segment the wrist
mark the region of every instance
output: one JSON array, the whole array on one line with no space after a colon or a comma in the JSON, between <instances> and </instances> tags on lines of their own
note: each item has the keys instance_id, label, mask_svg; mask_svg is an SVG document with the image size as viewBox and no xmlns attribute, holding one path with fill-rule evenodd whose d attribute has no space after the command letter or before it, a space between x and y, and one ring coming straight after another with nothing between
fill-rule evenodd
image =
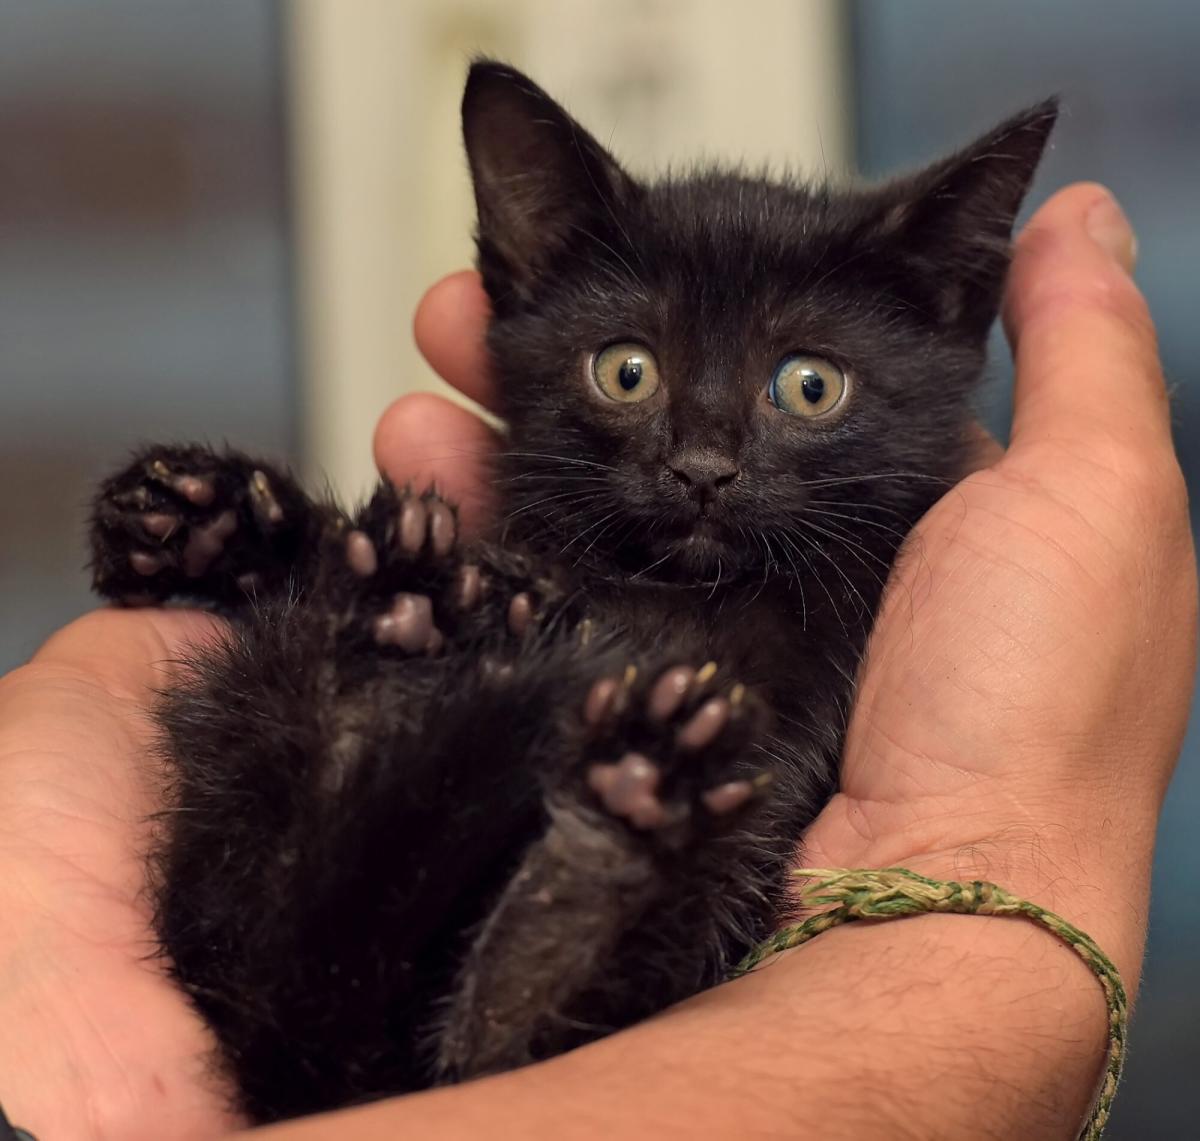
<instances>
[{"instance_id":1,"label":"wrist","mask_svg":"<svg viewBox=\"0 0 1200 1141\"><path fill-rule=\"evenodd\" d=\"M1103 986L1070 946L1025 918L929 914L882 923L856 923L833 929L794 953L815 952L804 969L817 978L828 977L840 965L857 964L864 1008L872 1013L860 1032L857 1051L839 1051L838 1064L860 1069L854 1088L874 1087L862 1110L862 1126L846 1136L890 1136L890 1130L911 1135L972 1138L982 1135L1075 1138L1098 1088L1108 1052L1108 1017ZM830 1080L854 1079L854 1074L830 1074Z\"/></svg>"},{"instance_id":2,"label":"wrist","mask_svg":"<svg viewBox=\"0 0 1200 1141\"><path fill-rule=\"evenodd\" d=\"M701 995L648 1022L536 1066L475 1082L268 1129L271 1141L312 1141L343 1133L372 1138L436 1135L444 1141L468 1141L502 1121L515 1137L580 1141L612 1137L666 1141L819 1135L829 1141L881 1141L899 1136L935 1136L952 1141L989 1137L1072 1138L1085 1116L1104 1062L1107 1023L1101 986L1069 948L1025 920L930 914L881 924L859 923L830 930L804 946L774 957L743 979Z\"/></svg>"},{"instance_id":3,"label":"wrist","mask_svg":"<svg viewBox=\"0 0 1200 1141\"><path fill-rule=\"evenodd\" d=\"M1120 804L1078 796L1068 803L1065 797L1040 812L1030 808L1039 798L1006 789L1002 796L983 791L916 803L866 804L839 793L811 829L800 854L805 866L861 868L903 867L938 880L989 881L1056 914L1090 935L1118 967L1131 998L1136 990L1146 933L1157 807L1126 796Z\"/></svg>"}]
</instances>

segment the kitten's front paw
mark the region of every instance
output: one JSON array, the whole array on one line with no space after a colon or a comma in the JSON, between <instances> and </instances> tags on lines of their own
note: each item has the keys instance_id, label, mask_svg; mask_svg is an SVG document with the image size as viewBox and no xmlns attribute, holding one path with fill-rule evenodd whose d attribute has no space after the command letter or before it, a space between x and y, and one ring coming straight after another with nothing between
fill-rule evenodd
<instances>
[{"instance_id":1,"label":"kitten's front paw","mask_svg":"<svg viewBox=\"0 0 1200 1141\"><path fill-rule=\"evenodd\" d=\"M519 639L536 630L547 617L557 613L565 590L552 577L537 574L530 560L514 552L486 545L463 551L456 509L433 491L418 492L383 484L343 539L343 563L370 592L384 595L383 608L372 615L371 627L376 644L398 648L406 653L436 653L449 640L494 642L500 632Z\"/></svg>"},{"instance_id":2,"label":"kitten's front paw","mask_svg":"<svg viewBox=\"0 0 1200 1141\"><path fill-rule=\"evenodd\" d=\"M205 448L155 448L103 485L95 503L92 535L94 584L100 594L120 600L141 603L180 594L224 596L231 588L253 592L261 580L254 573L267 537L286 523L286 502L296 494L285 479L239 458L223 458Z\"/></svg>"},{"instance_id":3,"label":"kitten's front paw","mask_svg":"<svg viewBox=\"0 0 1200 1141\"><path fill-rule=\"evenodd\" d=\"M420 493L383 483L359 516L356 527L345 538L347 566L360 578L371 578L381 571L403 574L432 586L443 577L458 549L459 529L456 509L433 491Z\"/></svg>"},{"instance_id":4,"label":"kitten's front paw","mask_svg":"<svg viewBox=\"0 0 1200 1141\"><path fill-rule=\"evenodd\" d=\"M459 534L456 510L434 492L415 493L410 489L398 489L385 482L356 520L356 526L341 537L345 567L371 591L386 594L384 609L374 612L368 621L375 644L396 649L406 654L434 654L442 649L446 637L438 625L434 599L444 593L446 583L454 573Z\"/></svg>"},{"instance_id":5,"label":"kitten's front paw","mask_svg":"<svg viewBox=\"0 0 1200 1141\"><path fill-rule=\"evenodd\" d=\"M757 799L770 783L770 774L746 763L749 749L762 729L763 708L742 684L721 679L715 662L697 669L678 664L643 679L632 666L620 678L608 677L594 683L587 696L582 714L588 736L586 782L600 808L640 832L660 832L677 844L698 827L706 830L729 823Z\"/></svg>"}]
</instances>

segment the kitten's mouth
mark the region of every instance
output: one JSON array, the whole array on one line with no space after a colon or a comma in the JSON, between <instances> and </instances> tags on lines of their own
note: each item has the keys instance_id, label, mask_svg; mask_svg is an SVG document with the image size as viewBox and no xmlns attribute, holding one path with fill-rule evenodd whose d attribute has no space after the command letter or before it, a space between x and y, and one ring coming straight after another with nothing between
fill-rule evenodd
<instances>
[{"instance_id":1,"label":"kitten's mouth","mask_svg":"<svg viewBox=\"0 0 1200 1141\"><path fill-rule=\"evenodd\" d=\"M626 557L625 568L638 580L693 586L705 586L734 577L745 568L747 552L739 547L728 529L710 513L679 513L669 517L659 516L653 526L647 526L636 549L630 547L624 553Z\"/></svg>"},{"instance_id":2,"label":"kitten's mouth","mask_svg":"<svg viewBox=\"0 0 1200 1141\"><path fill-rule=\"evenodd\" d=\"M718 573L722 567L728 569L735 560L735 552L723 535L722 530L708 517L700 517L687 530L665 539L662 545L671 562L688 575L703 577Z\"/></svg>"},{"instance_id":3,"label":"kitten's mouth","mask_svg":"<svg viewBox=\"0 0 1200 1141\"><path fill-rule=\"evenodd\" d=\"M721 537L720 530L708 518L700 518L695 525L678 540L683 546L705 546L709 547L726 545Z\"/></svg>"}]
</instances>

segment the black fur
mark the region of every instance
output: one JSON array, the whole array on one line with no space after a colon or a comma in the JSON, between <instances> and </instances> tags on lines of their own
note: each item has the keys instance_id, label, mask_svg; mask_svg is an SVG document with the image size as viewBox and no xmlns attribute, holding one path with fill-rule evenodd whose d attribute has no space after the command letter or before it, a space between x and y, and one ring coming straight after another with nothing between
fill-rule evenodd
<instances>
[{"instance_id":1,"label":"black fur","mask_svg":"<svg viewBox=\"0 0 1200 1141\"><path fill-rule=\"evenodd\" d=\"M707 170L647 186L635 181L547 95L511 68L480 62L471 70L462 113L479 212L479 265L495 312L488 339L510 437L496 470L504 508L492 537L463 547L450 509L433 496L383 487L356 516L307 498L286 474L242 455L189 448L150 448L99 491L93 533L95 582L102 595L135 602L182 596L217 604L235 620L227 645L196 660L194 681L165 695L161 712L173 783L155 867L158 930L179 981L216 1032L240 1108L260 1122L476 1076L553 1054L642 1018L713 983L786 912L785 875L797 839L832 791L857 668L887 573L908 530L964 469L969 407L1007 265L1011 227L1056 115L1052 103L1033 108L931 169L876 189L837 190ZM824 357L850 377L844 404L820 421L780 412L766 397L777 362L795 351ZM589 373L594 354L615 342L640 342L657 357L662 388L641 404L608 400Z\"/></svg>"}]
</instances>

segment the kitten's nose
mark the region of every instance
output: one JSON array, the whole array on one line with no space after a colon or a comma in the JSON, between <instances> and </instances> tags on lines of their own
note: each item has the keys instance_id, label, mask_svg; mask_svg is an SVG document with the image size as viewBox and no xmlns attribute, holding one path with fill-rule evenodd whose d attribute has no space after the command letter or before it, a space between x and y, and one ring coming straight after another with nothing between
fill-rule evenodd
<instances>
[{"instance_id":1,"label":"kitten's nose","mask_svg":"<svg viewBox=\"0 0 1200 1141\"><path fill-rule=\"evenodd\" d=\"M718 451L699 449L690 449L674 453L667 460L667 466L676 478L687 487L693 496L705 501L714 498L720 489L733 482L739 473L739 469L731 456Z\"/></svg>"}]
</instances>

